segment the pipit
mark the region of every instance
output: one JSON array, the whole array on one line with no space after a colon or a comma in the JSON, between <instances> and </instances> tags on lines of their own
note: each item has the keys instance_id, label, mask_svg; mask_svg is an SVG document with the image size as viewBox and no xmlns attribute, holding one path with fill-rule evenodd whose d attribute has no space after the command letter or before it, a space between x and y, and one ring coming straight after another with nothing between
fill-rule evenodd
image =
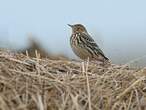
<instances>
[{"instance_id":1,"label":"pipit","mask_svg":"<svg viewBox=\"0 0 146 110\"><path fill-rule=\"evenodd\" d=\"M77 56L83 60L85 60L89 59L89 61L96 61L105 62L110 60L105 56L103 52L92 38L88 33L86 29L82 24L78 24L72 25L68 24L72 29L72 33L70 39L70 44L73 51Z\"/></svg>"}]
</instances>

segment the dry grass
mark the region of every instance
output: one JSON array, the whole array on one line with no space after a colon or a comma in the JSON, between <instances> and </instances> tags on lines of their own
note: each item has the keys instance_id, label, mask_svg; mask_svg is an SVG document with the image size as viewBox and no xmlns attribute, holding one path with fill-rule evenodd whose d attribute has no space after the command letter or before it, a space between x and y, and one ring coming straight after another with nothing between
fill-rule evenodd
<instances>
[{"instance_id":1,"label":"dry grass","mask_svg":"<svg viewBox=\"0 0 146 110\"><path fill-rule=\"evenodd\" d=\"M77 61L61 60L39 59L38 57L34 58L30 58L21 54L14 53L5 50L1 50L0 53L0 110L144 110L146 105L146 73L145 69L138 69L130 68L125 65L120 66L116 65L112 65L108 67L102 67L95 64L88 62L84 62L82 63Z\"/></svg>"}]
</instances>

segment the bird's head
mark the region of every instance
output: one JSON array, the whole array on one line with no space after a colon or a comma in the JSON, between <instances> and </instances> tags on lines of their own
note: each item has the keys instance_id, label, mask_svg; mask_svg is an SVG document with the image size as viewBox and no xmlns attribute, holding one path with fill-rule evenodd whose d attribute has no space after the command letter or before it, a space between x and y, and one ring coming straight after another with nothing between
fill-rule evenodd
<instances>
[{"instance_id":1,"label":"bird's head","mask_svg":"<svg viewBox=\"0 0 146 110\"><path fill-rule=\"evenodd\" d=\"M68 27L69 25L72 29L73 34L74 33L78 33L87 32L86 28L81 24L76 24L72 25L68 24Z\"/></svg>"}]
</instances>

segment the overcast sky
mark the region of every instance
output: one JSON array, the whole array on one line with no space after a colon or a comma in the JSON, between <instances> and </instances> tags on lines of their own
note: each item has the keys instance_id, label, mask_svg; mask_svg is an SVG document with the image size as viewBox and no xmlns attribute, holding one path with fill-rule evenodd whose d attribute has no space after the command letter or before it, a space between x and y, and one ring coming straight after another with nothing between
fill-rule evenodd
<instances>
[{"instance_id":1,"label":"overcast sky","mask_svg":"<svg viewBox=\"0 0 146 110\"><path fill-rule=\"evenodd\" d=\"M93 37L103 50L106 55L115 62L125 62L142 56L146 54L146 0L0 0L0 37L1 45L8 45L16 48L24 47L27 41L27 37L29 33L31 33L36 36L38 40L43 43L43 46L52 51L56 53L62 52L74 58L75 55L72 52L69 44L69 40L71 32L70 28L66 25L69 24L80 23L86 26L88 31Z\"/></svg>"}]
</instances>

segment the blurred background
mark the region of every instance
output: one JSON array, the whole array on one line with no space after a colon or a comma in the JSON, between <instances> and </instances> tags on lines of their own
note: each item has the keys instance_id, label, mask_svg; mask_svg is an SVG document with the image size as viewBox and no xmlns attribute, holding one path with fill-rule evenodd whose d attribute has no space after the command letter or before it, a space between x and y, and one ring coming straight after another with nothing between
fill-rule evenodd
<instances>
[{"instance_id":1,"label":"blurred background","mask_svg":"<svg viewBox=\"0 0 146 110\"><path fill-rule=\"evenodd\" d=\"M103 50L106 55L115 63L120 64L126 63L137 58L142 58L135 63L138 65L145 65L146 58L142 57L146 55L146 13L145 15L146 7L146 0L71 0L24 0L0 0L0 47L5 48L16 49L18 50L27 48L29 43L29 35L33 35L34 39L38 41L42 47L53 54L64 54L68 57L72 59L78 59L73 53L70 47L70 43L69 41L71 33L71 29L66 24L71 24L80 23L85 25L88 31Z\"/></svg>"}]
</instances>

